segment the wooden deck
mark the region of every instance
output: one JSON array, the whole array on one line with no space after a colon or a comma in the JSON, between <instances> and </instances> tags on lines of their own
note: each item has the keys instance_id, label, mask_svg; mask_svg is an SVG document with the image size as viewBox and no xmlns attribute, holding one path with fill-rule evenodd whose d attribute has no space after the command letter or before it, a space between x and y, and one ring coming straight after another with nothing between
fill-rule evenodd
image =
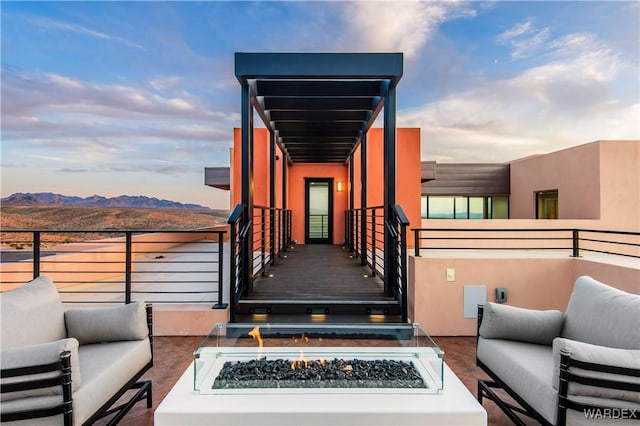
<instances>
[{"instance_id":1,"label":"wooden deck","mask_svg":"<svg viewBox=\"0 0 640 426\"><path fill-rule=\"evenodd\" d=\"M264 277L257 278L254 282L254 288L248 299L259 301L269 300L304 301L383 301L394 300L384 295L382 279L376 277L372 277L370 268L361 266L359 260L355 258L350 258L351 254L340 246L323 244L298 245L276 260L276 264L268 269Z\"/></svg>"}]
</instances>

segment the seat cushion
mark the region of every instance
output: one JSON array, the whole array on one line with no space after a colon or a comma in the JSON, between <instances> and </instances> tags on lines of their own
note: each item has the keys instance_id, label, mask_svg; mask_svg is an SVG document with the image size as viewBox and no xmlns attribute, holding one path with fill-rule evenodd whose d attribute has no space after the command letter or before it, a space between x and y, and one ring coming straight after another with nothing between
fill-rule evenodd
<instances>
[{"instance_id":1,"label":"seat cushion","mask_svg":"<svg viewBox=\"0 0 640 426\"><path fill-rule=\"evenodd\" d=\"M63 306L56 288L52 281L46 277L40 277L22 286L0 294L1 338L3 349L57 341L67 337L65 327Z\"/></svg>"},{"instance_id":2,"label":"seat cushion","mask_svg":"<svg viewBox=\"0 0 640 426\"><path fill-rule=\"evenodd\" d=\"M626 349L640 349L640 327L638 326L640 317L640 296L631 294L606 285L586 276L582 276L577 279L565 313L565 320L562 332L562 337L572 340L603 346Z\"/></svg>"},{"instance_id":3,"label":"seat cushion","mask_svg":"<svg viewBox=\"0 0 640 426\"><path fill-rule=\"evenodd\" d=\"M74 424L81 424L85 421L106 402L152 359L149 339L142 340L80 345L79 352L80 366L82 377L82 386L73 394L74 402Z\"/></svg>"},{"instance_id":4,"label":"seat cushion","mask_svg":"<svg viewBox=\"0 0 640 426\"><path fill-rule=\"evenodd\" d=\"M505 340L479 338L477 348L477 358L494 373L515 392L525 400L528 404L550 422L555 423L558 393L552 386L553 355L551 346Z\"/></svg>"},{"instance_id":5,"label":"seat cushion","mask_svg":"<svg viewBox=\"0 0 640 426\"><path fill-rule=\"evenodd\" d=\"M115 307L82 309L70 309L65 312L65 319L68 335L77 339L81 345L94 343L145 339L149 332L145 307L143 303L136 302Z\"/></svg>"}]
</instances>

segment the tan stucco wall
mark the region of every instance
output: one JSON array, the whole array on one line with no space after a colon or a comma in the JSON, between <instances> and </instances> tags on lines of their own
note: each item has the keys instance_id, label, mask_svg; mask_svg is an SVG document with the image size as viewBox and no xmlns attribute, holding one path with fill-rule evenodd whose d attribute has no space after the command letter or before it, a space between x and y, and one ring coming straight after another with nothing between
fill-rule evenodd
<instances>
[{"instance_id":1,"label":"tan stucco wall","mask_svg":"<svg viewBox=\"0 0 640 426\"><path fill-rule=\"evenodd\" d=\"M612 229L634 231L640 230L640 141L595 141L594 142L547 154L530 157L511 162L510 218L515 219L535 219L535 192L557 189L559 200L559 219L593 219L598 221L597 226L601 229Z\"/></svg>"},{"instance_id":2,"label":"tan stucco wall","mask_svg":"<svg viewBox=\"0 0 640 426\"><path fill-rule=\"evenodd\" d=\"M525 158L511 162L511 177L510 218L515 219L536 219L536 192L558 189L559 209L559 219L600 219L600 182L599 143L595 142L548 154Z\"/></svg>"},{"instance_id":3,"label":"tan stucco wall","mask_svg":"<svg viewBox=\"0 0 640 426\"><path fill-rule=\"evenodd\" d=\"M640 294L640 269L613 265L566 257L546 258L492 258L488 256L481 258L446 257L438 258L433 257L419 258L410 255L408 264L409 270L409 316L410 320L421 324L428 333L436 336L459 335L476 335L476 318L463 318L463 285L487 285L487 301L494 301L495 287L506 287L508 291L508 304L533 309L552 309L565 310L576 278L582 275L589 275L603 282L626 291ZM455 281L449 283L446 279L446 268L455 268Z\"/></svg>"},{"instance_id":4,"label":"tan stucco wall","mask_svg":"<svg viewBox=\"0 0 640 426\"><path fill-rule=\"evenodd\" d=\"M602 141L598 143L600 150L600 178L601 226L607 229L634 231L640 231L640 141Z\"/></svg>"}]
</instances>

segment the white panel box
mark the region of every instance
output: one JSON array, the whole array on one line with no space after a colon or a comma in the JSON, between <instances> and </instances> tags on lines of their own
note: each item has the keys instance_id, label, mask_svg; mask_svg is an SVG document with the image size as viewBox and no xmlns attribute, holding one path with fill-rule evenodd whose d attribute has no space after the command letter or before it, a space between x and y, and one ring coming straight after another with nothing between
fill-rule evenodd
<instances>
[{"instance_id":1,"label":"white panel box","mask_svg":"<svg viewBox=\"0 0 640 426\"><path fill-rule=\"evenodd\" d=\"M464 301L464 318L477 318L477 306L480 304L484 305L486 302L486 285L464 285L463 295Z\"/></svg>"}]
</instances>

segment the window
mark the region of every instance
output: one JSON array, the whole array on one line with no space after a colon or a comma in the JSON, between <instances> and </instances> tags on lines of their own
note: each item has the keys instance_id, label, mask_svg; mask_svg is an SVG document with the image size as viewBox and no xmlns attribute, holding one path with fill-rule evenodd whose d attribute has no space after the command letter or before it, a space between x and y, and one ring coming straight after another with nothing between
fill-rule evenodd
<instances>
[{"instance_id":1,"label":"window","mask_svg":"<svg viewBox=\"0 0 640 426\"><path fill-rule=\"evenodd\" d=\"M536 219L558 219L558 190L550 190L548 191L541 191L536 193Z\"/></svg>"},{"instance_id":2,"label":"window","mask_svg":"<svg viewBox=\"0 0 640 426\"><path fill-rule=\"evenodd\" d=\"M493 218L498 219L506 219L509 217L508 212L508 196L422 196L421 201L421 218L426 219L489 219Z\"/></svg>"},{"instance_id":3,"label":"window","mask_svg":"<svg viewBox=\"0 0 640 426\"><path fill-rule=\"evenodd\" d=\"M433 197L428 197L427 203L428 211L428 218L450 219L454 218L454 197L447 197L435 196Z\"/></svg>"},{"instance_id":4,"label":"window","mask_svg":"<svg viewBox=\"0 0 640 426\"><path fill-rule=\"evenodd\" d=\"M469 219L477 219L490 218L486 213L489 209L485 207L485 201L490 202L491 197L469 197Z\"/></svg>"},{"instance_id":5,"label":"window","mask_svg":"<svg viewBox=\"0 0 640 426\"><path fill-rule=\"evenodd\" d=\"M509 219L509 201L507 196L494 196L489 198L489 210L491 213L491 218L496 219Z\"/></svg>"}]
</instances>

